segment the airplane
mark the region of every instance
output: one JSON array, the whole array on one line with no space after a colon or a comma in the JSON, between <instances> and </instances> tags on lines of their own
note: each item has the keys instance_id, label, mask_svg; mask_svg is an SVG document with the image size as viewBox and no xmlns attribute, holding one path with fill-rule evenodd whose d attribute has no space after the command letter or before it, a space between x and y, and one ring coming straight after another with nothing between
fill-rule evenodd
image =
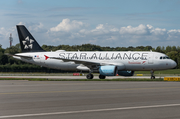
<instances>
[{"instance_id":1,"label":"airplane","mask_svg":"<svg viewBox=\"0 0 180 119\"><path fill-rule=\"evenodd\" d=\"M107 75L108 76L114 76L118 75L125 76L133 76L135 71L150 71L151 73L151 79L155 79L154 73L155 72L153 71L170 69L176 67L176 62L171 59L166 55L162 53L150 51L67 51L63 50L51 51L44 51L40 46L38 43L24 25L16 25L19 38L22 53L18 53L13 55L10 55L17 59L26 62L38 65L55 69L66 70L73 70L78 71L76 70L85 71L89 71L89 75L88 73L86 77L88 79L93 79L93 76L94 77L92 73L98 72L100 74L99 77L101 79L105 79Z\"/></svg>"}]
</instances>

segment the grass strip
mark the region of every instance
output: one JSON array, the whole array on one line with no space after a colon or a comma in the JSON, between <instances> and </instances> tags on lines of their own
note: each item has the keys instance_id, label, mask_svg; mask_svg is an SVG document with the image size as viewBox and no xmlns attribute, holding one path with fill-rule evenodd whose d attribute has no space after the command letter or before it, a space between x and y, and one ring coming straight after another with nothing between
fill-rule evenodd
<instances>
[{"instance_id":1,"label":"grass strip","mask_svg":"<svg viewBox=\"0 0 180 119\"><path fill-rule=\"evenodd\" d=\"M21 80L36 81L164 81L164 79L163 78L151 79L146 79L138 78L140 79L134 78L127 78L121 79L123 78L117 79L55 79L41 78L0 78L0 80Z\"/></svg>"}]
</instances>

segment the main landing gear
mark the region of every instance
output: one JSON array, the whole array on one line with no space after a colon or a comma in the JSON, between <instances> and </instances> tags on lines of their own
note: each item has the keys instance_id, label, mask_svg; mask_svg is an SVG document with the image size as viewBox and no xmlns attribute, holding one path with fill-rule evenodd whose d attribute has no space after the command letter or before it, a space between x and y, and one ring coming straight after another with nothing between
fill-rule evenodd
<instances>
[{"instance_id":1,"label":"main landing gear","mask_svg":"<svg viewBox=\"0 0 180 119\"><path fill-rule=\"evenodd\" d=\"M93 77L93 74L89 73L90 74L87 74L86 78L89 79L93 79L94 75ZM99 75L99 79L105 79L106 77L107 76L101 75Z\"/></svg>"},{"instance_id":2,"label":"main landing gear","mask_svg":"<svg viewBox=\"0 0 180 119\"><path fill-rule=\"evenodd\" d=\"M105 79L106 77L107 76L101 75L99 75L99 79Z\"/></svg>"},{"instance_id":3,"label":"main landing gear","mask_svg":"<svg viewBox=\"0 0 180 119\"><path fill-rule=\"evenodd\" d=\"M89 73L90 74L87 74L86 78L89 79L93 79L94 75L93 77L93 74Z\"/></svg>"},{"instance_id":4,"label":"main landing gear","mask_svg":"<svg viewBox=\"0 0 180 119\"><path fill-rule=\"evenodd\" d=\"M93 79L94 77L92 73L94 71L90 70L89 74L86 75L86 78L89 79ZM106 77L107 76L101 75L99 75L99 79L105 79Z\"/></svg>"},{"instance_id":5,"label":"main landing gear","mask_svg":"<svg viewBox=\"0 0 180 119\"><path fill-rule=\"evenodd\" d=\"M154 72L153 70L149 71L151 72L151 79L155 79Z\"/></svg>"},{"instance_id":6,"label":"main landing gear","mask_svg":"<svg viewBox=\"0 0 180 119\"><path fill-rule=\"evenodd\" d=\"M93 79L94 75L93 77L93 74L89 73L90 74L87 74L86 78L89 79ZM99 79L105 79L106 77L107 76L101 75L99 75Z\"/></svg>"}]
</instances>

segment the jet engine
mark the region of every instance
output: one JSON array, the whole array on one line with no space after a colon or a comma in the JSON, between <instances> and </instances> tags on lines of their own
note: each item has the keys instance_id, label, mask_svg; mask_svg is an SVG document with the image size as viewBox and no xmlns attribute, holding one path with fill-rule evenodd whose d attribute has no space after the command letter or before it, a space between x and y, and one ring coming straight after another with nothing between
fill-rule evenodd
<instances>
[{"instance_id":1,"label":"jet engine","mask_svg":"<svg viewBox=\"0 0 180 119\"><path fill-rule=\"evenodd\" d=\"M125 76L133 76L134 75L134 71L118 71L118 75Z\"/></svg>"},{"instance_id":2,"label":"jet engine","mask_svg":"<svg viewBox=\"0 0 180 119\"><path fill-rule=\"evenodd\" d=\"M99 71L100 75L107 76L115 76L117 73L117 66L113 66L112 64L112 66L110 65L108 66L101 66L99 67Z\"/></svg>"}]
</instances>

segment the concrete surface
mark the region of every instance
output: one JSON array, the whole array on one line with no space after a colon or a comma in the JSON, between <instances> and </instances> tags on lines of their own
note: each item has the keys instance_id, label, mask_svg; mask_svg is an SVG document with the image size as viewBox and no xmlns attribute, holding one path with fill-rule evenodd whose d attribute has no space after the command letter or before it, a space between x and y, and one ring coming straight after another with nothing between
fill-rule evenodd
<instances>
[{"instance_id":1,"label":"concrete surface","mask_svg":"<svg viewBox=\"0 0 180 119\"><path fill-rule=\"evenodd\" d=\"M90 81L80 81L82 82L74 81L0 81L0 118L5 119L59 119L180 119L180 112L179 114L180 107L180 82L114 82L104 81L98 82Z\"/></svg>"}]
</instances>

